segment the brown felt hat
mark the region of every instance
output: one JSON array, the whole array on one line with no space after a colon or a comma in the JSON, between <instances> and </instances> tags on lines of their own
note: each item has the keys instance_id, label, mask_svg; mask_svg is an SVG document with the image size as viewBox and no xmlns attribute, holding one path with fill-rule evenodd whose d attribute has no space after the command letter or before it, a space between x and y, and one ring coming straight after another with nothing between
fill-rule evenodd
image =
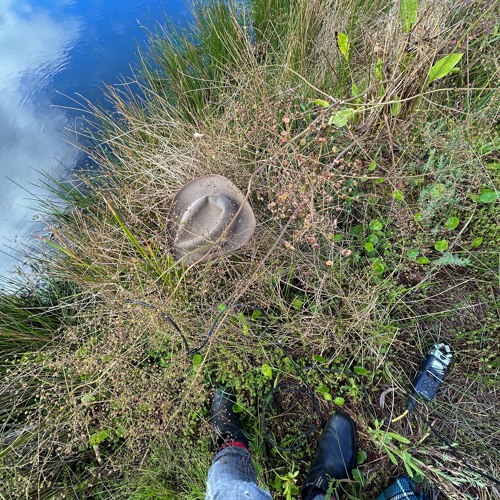
<instances>
[{"instance_id":1,"label":"brown felt hat","mask_svg":"<svg viewBox=\"0 0 500 500\"><path fill-rule=\"evenodd\" d=\"M220 175L213 174L196 178L181 188L173 200L170 213L172 223L173 253L175 260L181 260L186 264L215 257L217 253L213 250L217 247L228 252L233 252L247 243L253 236L256 225L256 221L252 208L241 191L228 179Z\"/></svg>"}]
</instances>

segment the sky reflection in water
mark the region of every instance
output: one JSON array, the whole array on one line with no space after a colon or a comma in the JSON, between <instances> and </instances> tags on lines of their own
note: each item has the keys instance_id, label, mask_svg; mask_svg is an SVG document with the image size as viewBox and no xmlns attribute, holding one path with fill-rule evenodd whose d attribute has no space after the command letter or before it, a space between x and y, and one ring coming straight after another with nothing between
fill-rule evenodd
<instances>
[{"instance_id":1,"label":"sky reflection in water","mask_svg":"<svg viewBox=\"0 0 500 500\"><path fill-rule=\"evenodd\" d=\"M57 175L76 164L79 154L77 148L73 146L78 113L68 108L75 106L71 99L83 100L79 95L95 102L102 98L103 83L117 83L122 75L130 75L130 65L136 60L137 42L144 44L148 33L164 13L185 24L188 14L185 0L153 1L83 0L0 0L0 251L15 255L35 228L36 206L33 195L45 195L38 185L41 171ZM17 260L0 252L0 276L13 270Z\"/></svg>"}]
</instances>

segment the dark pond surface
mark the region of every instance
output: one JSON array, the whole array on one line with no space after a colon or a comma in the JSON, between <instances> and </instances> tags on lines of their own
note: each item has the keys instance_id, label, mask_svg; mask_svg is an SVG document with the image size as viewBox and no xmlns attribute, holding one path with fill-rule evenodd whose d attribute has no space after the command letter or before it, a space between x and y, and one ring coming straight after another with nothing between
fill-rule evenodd
<instances>
[{"instance_id":1,"label":"dark pond surface","mask_svg":"<svg viewBox=\"0 0 500 500\"><path fill-rule=\"evenodd\" d=\"M75 165L79 157L79 150L72 145L75 141L75 130L80 126L78 118L82 114L75 109L85 98L95 102L102 100L102 89L105 83L117 83L131 74L130 66L136 62L138 44L144 46L148 35L165 15L177 23L186 24L189 19L187 0L0 0L0 275L7 275L18 263L18 251L36 227L37 218L35 196L44 193L37 185L41 172L50 172L56 176Z\"/></svg>"}]
</instances>

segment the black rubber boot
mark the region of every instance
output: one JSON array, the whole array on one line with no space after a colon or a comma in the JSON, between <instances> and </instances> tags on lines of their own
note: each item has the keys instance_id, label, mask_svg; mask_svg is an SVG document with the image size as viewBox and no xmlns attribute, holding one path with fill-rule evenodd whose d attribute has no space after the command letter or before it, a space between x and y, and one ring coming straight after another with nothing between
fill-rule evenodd
<instances>
[{"instance_id":1,"label":"black rubber boot","mask_svg":"<svg viewBox=\"0 0 500 500\"><path fill-rule=\"evenodd\" d=\"M303 499L313 498L314 495L326 492L328 488L329 482L333 479L341 480L349 477L356 464L356 430L353 421L347 414L341 412L337 412L331 416L324 429L319 441L311 467L303 484L301 493Z\"/></svg>"},{"instance_id":2,"label":"black rubber boot","mask_svg":"<svg viewBox=\"0 0 500 500\"><path fill-rule=\"evenodd\" d=\"M239 416L233 411L233 407L236 402L236 397L230 389L218 388L214 395L211 406L211 421L218 438L218 446L220 447L229 442L234 441L240 442L248 448L248 441L241 428Z\"/></svg>"}]
</instances>

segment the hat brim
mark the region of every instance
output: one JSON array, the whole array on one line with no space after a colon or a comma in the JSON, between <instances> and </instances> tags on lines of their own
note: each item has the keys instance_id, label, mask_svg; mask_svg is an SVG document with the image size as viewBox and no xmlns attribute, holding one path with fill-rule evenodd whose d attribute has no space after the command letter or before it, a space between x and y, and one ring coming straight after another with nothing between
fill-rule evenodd
<instances>
[{"instance_id":1,"label":"hat brim","mask_svg":"<svg viewBox=\"0 0 500 500\"><path fill-rule=\"evenodd\" d=\"M229 252L234 252L250 241L256 228L256 221L254 213L250 204L238 187L225 177L215 174L211 174L196 178L181 188L174 198L170 209L171 221L174 227L177 227L182 216L192 203L199 198L209 195L222 195L233 200L238 205L238 212L235 220L231 223L232 233L231 238L217 246L222 250ZM188 264L198 261L212 258L218 255L214 247L195 249L188 253L174 246L173 251L174 258Z\"/></svg>"}]
</instances>

